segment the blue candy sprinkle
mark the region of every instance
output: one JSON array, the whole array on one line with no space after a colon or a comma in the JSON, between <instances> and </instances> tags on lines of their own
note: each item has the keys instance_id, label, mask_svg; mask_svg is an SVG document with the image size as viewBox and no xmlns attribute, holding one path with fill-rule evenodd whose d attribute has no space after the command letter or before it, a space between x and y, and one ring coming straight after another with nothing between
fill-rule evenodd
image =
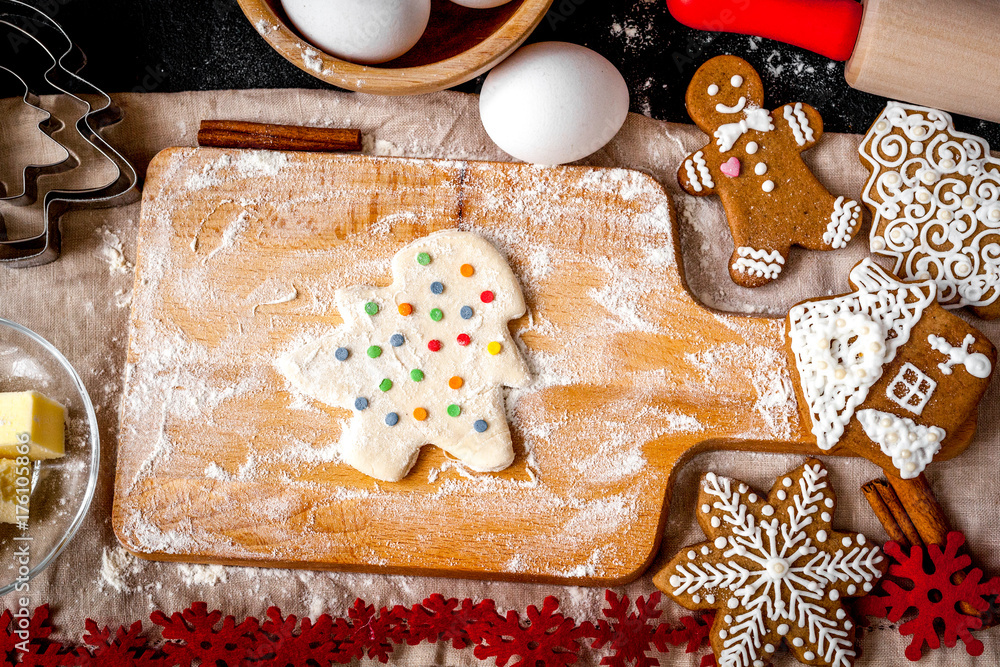
<instances>
[{"instance_id":1,"label":"blue candy sprinkle","mask_svg":"<svg viewBox=\"0 0 1000 667\"><path fill-rule=\"evenodd\" d=\"M399 414L392 412L394 413L388 413L385 418L385 423L391 427L397 425L399 421Z\"/></svg>"},{"instance_id":2,"label":"blue candy sprinkle","mask_svg":"<svg viewBox=\"0 0 1000 667\"><path fill-rule=\"evenodd\" d=\"M475 430L479 433L485 432L488 428L488 423L484 420L477 420L473 425Z\"/></svg>"},{"instance_id":3,"label":"blue candy sprinkle","mask_svg":"<svg viewBox=\"0 0 1000 667\"><path fill-rule=\"evenodd\" d=\"M442 294L444 290L444 286L442 282L437 281L431 284L431 291L435 294Z\"/></svg>"},{"instance_id":4,"label":"blue candy sprinkle","mask_svg":"<svg viewBox=\"0 0 1000 667\"><path fill-rule=\"evenodd\" d=\"M350 351L345 347L341 347L336 350L335 355L336 359L342 362L347 360L350 355Z\"/></svg>"},{"instance_id":5,"label":"blue candy sprinkle","mask_svg":"<svg viewBox=\"0 0 1000 667\"><path fill-rule=\"evenodd\" d=\"M462 318L467 320L473 318L473 309L468 306L463 306L460 311L460 314Z\"/></svg>"},{"instance_id":6,"label":"blue candy sprinkle","mask_svg":"<svg viewBox=\"0 0 1000 667\"><path fill-rule=\"evenodd\" d=\"M368 408L369 403L367 399L363 397L358 397L355 402L355 407L358 411L362 411Z\"/></svg>"},{"instance_id":7,"label":"blue candy sprinkle","mask_svg":"<svg viewBox=\"0 0 1000 667\"><path fill-rule=\"evenodd\" d=\"M396 333L398 334L393 334L390 338L390 344L394 347L398 347L402 346L405 342L405 338L402 334Z\"/></svg>"}]
</instances>

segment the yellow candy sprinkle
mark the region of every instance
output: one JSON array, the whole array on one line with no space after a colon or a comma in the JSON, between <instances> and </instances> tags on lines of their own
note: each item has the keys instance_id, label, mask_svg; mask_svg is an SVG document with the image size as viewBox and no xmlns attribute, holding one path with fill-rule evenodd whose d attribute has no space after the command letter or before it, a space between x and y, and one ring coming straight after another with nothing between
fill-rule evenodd
<instances>
[{"instance_id":1,"label":"yellow candy sprinkle","mask_svg":"<svg viewBox=\"0 0 1000 667\"><path fill-rule=\"evenodd\" d=\"M495 341L488 344L487 349L490 354L495 356L501 353L502 349L501 343Z\"/></svg>"}]
</instances>

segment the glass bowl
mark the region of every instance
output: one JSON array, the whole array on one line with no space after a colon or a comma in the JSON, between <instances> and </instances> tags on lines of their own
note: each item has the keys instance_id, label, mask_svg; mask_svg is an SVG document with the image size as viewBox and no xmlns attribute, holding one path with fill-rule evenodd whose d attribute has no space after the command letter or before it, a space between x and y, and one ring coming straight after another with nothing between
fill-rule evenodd
<instances>
[{"instance_id":1,"label":"glass bowl","mask_svg":"<svg viewBox=\"0 0 1000 667\"><path fill-rule=\"evenodd\" d=\"M14 524L0 523L0 596L16 589L23 594L27 582L46 568L67 546L84 520L96 488L100 455L99 434L96 415L87 391L78 375L65 357L45 339L19 324L0 318L0 393L35 390L60 403L67 408L65 457L33 463L30 485L31 491L26 529Z\"/></svg>"}]
</instances>

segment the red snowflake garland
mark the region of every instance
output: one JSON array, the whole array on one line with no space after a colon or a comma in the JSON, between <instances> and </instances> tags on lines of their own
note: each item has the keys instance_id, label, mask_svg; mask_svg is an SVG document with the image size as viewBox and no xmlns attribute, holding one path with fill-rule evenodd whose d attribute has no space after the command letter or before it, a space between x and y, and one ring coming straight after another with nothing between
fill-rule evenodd
<instances>
[{"instance_id":1,"label":"red snowflake garland","mask_svg":"<svg viewBox=\"0 0 1000 667\"><path fill-rule=\"evenodd\" d=\"M82 645L66 646L51 639L48 605L36 608L28 622L30 639L25 644L17 634L17 621L9 611L0 616L0 667L184 667L225 665L229 667L322 667L350 663L364 656L387 663L396 645L447 642L455 649L473 648L474 656L502 667L570 667L588 650L606 652L600 663L620 667L657 667L658 660L646 654L655 649L661 652L683 645L689 654L704 647L713 618L683 617L680 627L658 622L660 593L638 599L633 613L628 597L606 592L605 620L579 622L559 612L559 600L548 596L540 608L530 605L523 615L513 610L501 616L492 600L457 600L435 595L412 607L377 608L359 598L341 619L325 614L314 620L283 615L277 607L268 608L264 622L252 617L240 621L219 611L209 611L205 603L195 602L188 608L170 615L156 610L150 617L165 641L145 636L140 620L114 631L87 619ZM715 665L711 653L702 658L702 665Z\"/></svg>"},{"instance_id":2,"label":"red snowflake garland","mask_svg":"<svg viewBox=\"0 0 1000 667\"><path fill-rule=\"evenodd\" d=\"M888 574L902 580L906 587L888 578L883 579L880 588L886 595L869 595L858 602L858 611L867 615L888 619L892 624L899 621L910 608L916 609L916 616L900 625L898 630L902 636L912 635L913 639L904 652L910 661L920 660L925 645L930 649L938 649L942 642L951 649L961 638L969 655L978 656L985 650L982 642L972 636L971 631L982 628L981 618L961 613L958 609L959 603L966 603L978 611L985 611L991 606L986 597L1000 594L1000 578L994 578L982 583L983 572L979 568L970 569L960 583L952 582L954 573L965 571L971 563L971 557L957 552L965 542L965 536L958 532L950 532L944 550L938 545L928 545L927 552L930 562L930 572L925 565L924 552L920 546L913 546L908 555L896 542L888 542L883 551L895 561L888 570ZM939 638L936 622L944 629Z\"/></svg>"}]
</instances>

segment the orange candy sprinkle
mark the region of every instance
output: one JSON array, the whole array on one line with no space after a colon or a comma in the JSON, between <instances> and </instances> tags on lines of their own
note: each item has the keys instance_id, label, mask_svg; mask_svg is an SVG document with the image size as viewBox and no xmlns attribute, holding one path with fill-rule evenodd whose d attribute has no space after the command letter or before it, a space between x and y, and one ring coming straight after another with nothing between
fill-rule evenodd
<instances>
[{"instance_id":1,"label":"orange candy sprinkle","mask_svg":"<svg viewBox=\"0 0 1000 667\"><path fill-rule=\"evenodd\" d=\"M468 278L473 276L475 272L474 267L469 264L463 264L460 268L461 275Z\"/></svg>"},{"instance_id":2,"label":"orange candy sprinkle","mask_svg":"<svg viewBox=\"0 0 1000 667\"><path fill-rule=\"evenodd\" d=\"M408 303L403 303L398 306L398 311L401 316L408 316L412 314L413 310L413 306Z\"/></svg>"},{"instance_id":3,"label":"orange candy sprinkle","mask_svg":"<svg viewBox=\"0 0 1000 667\"><path fill-rule=\"evenodd\" d=\"M413 412L413 417L418 421L425 421L428 417L428 412L425 408L419 407L421 408L416 408Z\"/></svg>"},{"instance_id":4,"label":"orange candy sprinkle","mask_svg":"<svg viewBox=\"0 0 1000 667\"><path fill-rule=\"evenodd\" d=\"M464 385L464 380L460 377L456 376L449 379L449 387L456 390L462 388Z\"/></svg>"}]
</instances>

